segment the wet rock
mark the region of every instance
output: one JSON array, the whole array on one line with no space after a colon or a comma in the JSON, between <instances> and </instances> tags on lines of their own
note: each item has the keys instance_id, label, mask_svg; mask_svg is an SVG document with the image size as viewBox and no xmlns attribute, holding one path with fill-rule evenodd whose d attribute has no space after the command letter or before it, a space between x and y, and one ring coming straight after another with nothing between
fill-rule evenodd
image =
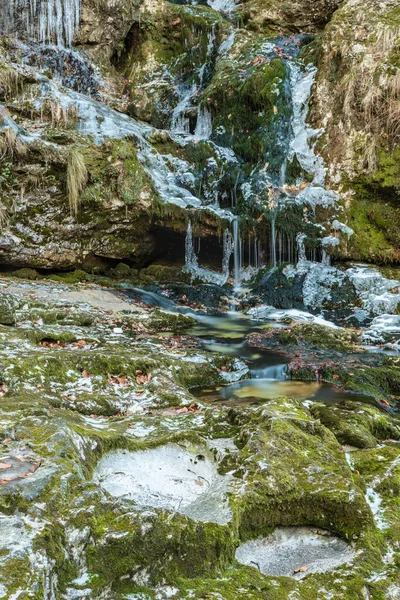
<instances>
[{"instance_id":1,"label":"wet rock","mask_svg":"<svg viewBox=\"0 0 400 600\"><path fill-rule=\"evenodd\" d=\"M258 568L263 574L275 576L289 576L301 578L313 573L319 573L334 570L342 564L349 565L355 556L354 552L345 540L331 535L326 531L303 528L276 529L269 537L246 542L236 550L236 559L241 563Z\"/></svg>"},{"instance_id":2,"label":"wet rock","mask_svg":"<svg viewBox=\"0 0 400 600\"><path fill-rule=\"evenodd\" d=\"M99 484L113 496L132 500L140 506L167 509L185 514L196 520L215 522L224 525L230 521L232 516L226 494L229 490L229 478L218 475L216 468L204 454L204 450L196 449L189 451L178 446L170 445L135 453L116 452L105 455L97 466L94 472L94 481Z\"/></svg>"}]
</instances>

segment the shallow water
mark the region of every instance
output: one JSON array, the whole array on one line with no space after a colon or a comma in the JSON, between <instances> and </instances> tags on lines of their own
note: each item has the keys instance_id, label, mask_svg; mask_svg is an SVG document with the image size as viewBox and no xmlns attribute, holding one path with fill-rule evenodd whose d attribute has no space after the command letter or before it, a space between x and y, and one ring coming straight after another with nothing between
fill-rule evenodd
<instances>
[{"instance_id":1,"label":"shallow water","mask_svg":"<svg viewBox=\"0 0 400 600\"><path fill-rule=\"evenodd\" d=\"M325 531L303 527L292 527L288 528L277 528L269 537L249 541L239 546L236 552L236 559L243 564L257 568L266 575L279 576L293 576L300 579L311 572L324 572L332 570L343 564L348 563L355 557L355 553L347 542L341 538L332 535Z\"/></svg>"},{"instance_id":2,"label":"shallow water","mask_svg":"<svg viewBox=\"0 0 400 600\"><path fill-rule=\"evenodd\" d=\"M282 396L298 399L337 404L347 401L358 401L376 405L375 399L361 394L347 392L333 386L315 381L298 381L287 378L286 367L293 357L283 352L251 348L244 342L250 333L259 332L271 327L283 328L287 325L276 320L278 312L284 315L285 311L272 311L272 320L258 320L241 312L231 311L215 315L178 305L168 298L155 293L135 288L134 292L147 304L192 317L197 322L188 332L193 336L199 338L206 351L238 358L244 361L250 370L250 378L226 385L220 385L210 388L197 388L191 390L192 394L200 400L207 403L220 402L232 406L239 403L260 403ZM304 313L300 313L300 321L304 320Z\"/></svg>"}]
</instances>

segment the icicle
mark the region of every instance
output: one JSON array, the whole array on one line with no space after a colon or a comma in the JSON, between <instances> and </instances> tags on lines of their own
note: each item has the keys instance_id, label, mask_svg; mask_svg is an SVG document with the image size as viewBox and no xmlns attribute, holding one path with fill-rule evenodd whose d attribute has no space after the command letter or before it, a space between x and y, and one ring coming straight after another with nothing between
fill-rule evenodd
<instances>
[{"instance_id":1,"label":"icicle","mask_svg":"<svg viewBox=\"0 0 400 600\"><path fill-rule=\"evenodd\" d=\"M276 219L277 209L275 209L272 215L271 224L271 264L274 269L277 265L276 250L276 236L275 223Z\"/></svg>"},{"instance_id":2,"label":"icicle","mask_svg":"<svg viewBox=\"0 0 400 600\"><path fill-rule=\"evenodd\" d=\"M304 234L299 233L296 238L297 246L297 263L299 264L303 264L308 261L307 260L305 246L305 239L308 237Z\"/></svg>"},{"instance_id":3,"label":"icicle","mask_svg":"<svg viewBox=\"0 0 400 600\"><path fill-rule=\"evenodd\" d=\"M229 273L230 259L233 249L233 243L232 236L229 230L225 228L223 239L223 251L222 270L222 274L226 283L229 277Z\"/></svg>"},{"instance_id":4,"label":"icicle","mask_svg":"<svg viewBox=\"0 0 400 600\"><path fill-rule=\"evenodd\" d=\"M224 285L229 277L229 269L230 259L233 249L233 244L232 237L229 231L225 229L223 236L223 246L222 269L222 273L218 273L206 268L200 268L194 246L192 226L191 222L189 221L187 229L187 233L185 243L185 271L191 274L192 278L198 278L217 285Z\"/></svg>"},{"instance_id":5,"label":"icicle","mask_svg":"<svg viewBox=\"0 0 400 600\"><path fill-rule=\"evenodd\" d=\"M19 33L30 40L43 43L54 42L61 47L65 46L70 47L79 25L81 6L81 0L11 0L0 8L0 27L3 32Z\"/></svg>"},{"instance_id":6,"label":"icicle","mask_svg":"<svg viewBox=\"0 0 400 600\"><path fill-rule=\"evenodd\" d=\"M241 270L242 266L241 261L241 246L240 231L239 222L237 218L233 222L233 243L234 249L233 247L234 255L234 283L236 288L240 288L241 276Z\"/></svg>"},{"instance_id":7,"label":"icicle","mask_svg":"<svg viewBox=\"0 0 400 600\"><path fill-rule=\"evenodd\" d=\"M196 126L194 135L195 139L200 140L204 140L209 139L212 133L212 117L210 111L205 107L199 107L198 112Z\"/></svg>"}]
</instances>

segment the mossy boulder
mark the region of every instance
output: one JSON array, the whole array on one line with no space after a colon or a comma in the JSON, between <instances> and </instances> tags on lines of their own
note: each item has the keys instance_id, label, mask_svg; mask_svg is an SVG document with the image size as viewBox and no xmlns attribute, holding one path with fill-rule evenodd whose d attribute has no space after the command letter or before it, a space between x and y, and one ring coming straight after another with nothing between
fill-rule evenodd
<instances>
[{"instance_id":1,"label":"mossy boulder","mask_svg":"<svg viewBox=\"0 0 400 600\"><path fill-rule=\"evenodd\" d=\"M380 440L392 439L396 440L400 439L400 430L399 426L391 417L372 407L368 407L355 402L347 402L337 406L333 406L318 404L314 405L309 409L315 418L319 419L321 423L333 432L335 436L341 444L352 446L359 448L374 448Z\"/></svg>"},{"instance_id":2,"label":"mossy boulder","mask_svg":"<svg viewBox=\"0 0 400 600\"><path fill-rule=\"evenodd\" d=\"M14 297L6 293L0 292L0 324L5 325L14 325L16 321L16 309L18 305Z\"/></svg>"}]
</instances>

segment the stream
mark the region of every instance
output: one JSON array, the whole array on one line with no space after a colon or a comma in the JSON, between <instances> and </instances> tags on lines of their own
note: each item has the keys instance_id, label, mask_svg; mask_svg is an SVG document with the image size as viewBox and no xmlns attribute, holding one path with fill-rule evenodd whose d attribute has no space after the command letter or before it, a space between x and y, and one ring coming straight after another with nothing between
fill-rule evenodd
<instances>
[{"instance_id":1,"label":"stream","mask_svg":"<svg viewBox=\"0 0 400 600\"><path fill-rule=\"evenodd\" d=\"M247 367L242 379L229 381L230 374L226 373L227 384L213 387L192 388L191 392L200 402L213 403L221 402L225 405L232 406L239 404L256 404L282 396L296 399L337 404L348 401L359 401L375 405L375 400L363 394L346 391L320 381L299 381L291 378L287 371L287 366L294 357L282 349L282 352L249 347L246 341L248 334L264 331L267 327L288 328L285 324L272 320L262 320L252 319L242 312L230 311L216 315L182 306L159 294L137 288L127 294L143 300L145 304L159 307L170 312L183 314L194 319L197 323L187 332L200 342L203 349L207 352L226 355L239 360Z\"/></svg>"}]
</instances>

